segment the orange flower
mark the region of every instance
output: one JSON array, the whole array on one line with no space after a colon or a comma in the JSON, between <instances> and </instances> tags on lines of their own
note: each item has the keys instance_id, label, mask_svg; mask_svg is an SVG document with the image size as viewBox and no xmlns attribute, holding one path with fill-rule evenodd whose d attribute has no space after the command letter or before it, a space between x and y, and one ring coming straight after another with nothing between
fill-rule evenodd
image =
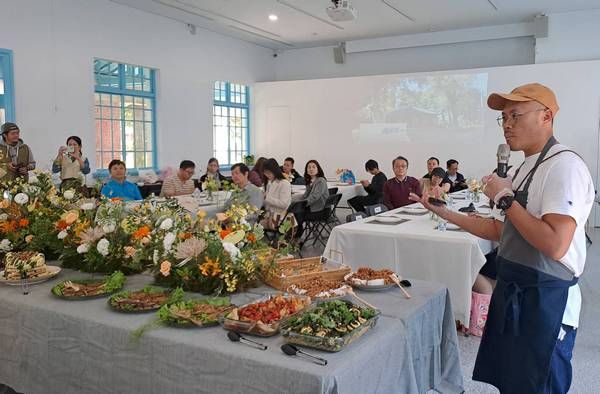
<instances>
[{"instance_id":1,"label":"orange flower","mask_svg":"<svg viewBox=\"0 0 600 394\"><path fill-rule=\"evenodd\" d=\"M256 241L256 236L252 233L248 233L247 236L247 240L251 243L257 242Z\"/></svg>"},{"instance_id":2,"label":"orange flower","mask_svg":"<svg viewBox=\"0 0 600 394\"><path fill-rule=\"evenodd\" d=\"M29 222L30 221L26 218L21 218L19 221L19 227L24 228L28 226Z\"/></svg>"},{"instance_id":3,"label":"orange flower","mask_svg":"<svg viewBox=\"0 0 600 394\"><path fill-rule=\"evenodd\" d=\"M5 221L0 223L0 231L4 233L10 233L16 230L17 228L17 223L15 220L11 220L9 221Z\"/></svg>"},{"instance_id":4,"label":"orange flower","mask_svg":"<svg viewBox=\"0 0 600 394\"><path fill-rule=\"evenodd\" d=\"M181 232L183 233L179 233L178 236L181 240L185 240L191 238L192 236L192 234L188 232Z\"/></svg>"},{"instance_id":5,"label":"orange flower","mask_svg":"<svg viewBox=\"0 0 600 394\"><path fill-rule=\"evenodd\" d=\"M69 226L66 221L61 219L61 220L58 221L56 225L56 228L61 231L67 229Z\"/></svg>"},{"instance_id":6,"label":"orange flower","mask_svg":"<svg viewBox=\"0 0 600 394\"><path fill-rule=\"evenodd\" d=\"M150 233L150 228L147 226L143 226L141 227L133 233L133 237L138 240L143 238L149 235Z\"/></svg>"},{"instance_id":7,"label":"orange flower","mask_svg":"<svg viewBox=\"0 0 600 394\"><path fill-rule=\"evenodd\" d=\"M223 239L228 235L233 232L232 231L231 229L225 229L220 231L220 238Z\"/></svg>"},{"instance_id":8,"label":"orange flower","mask_svg":"<svg viewBox=\"0 0 600 394\"><path fill-rule=\"evenodd\" d=\"M164 277L169 276L171 269L171 263L168 261L166 260L162 262L160 266L160 272Z\"/></svg>"},{"instance_id":9,"label":"orange flower","mask_svg":"<svg viewBox=\"0 0 600 394\"><path fill-rule=\"evenodd\" d=\"M207 277L210 276L214 277L220 274L221 270L218 261L219 261L218 257L216 260L209 259L208 257L205 257L205 263L198 265L199 270L200 270L202 275Z\"/></svg>"},{"instance_id":10,"label":"orange flower","mask_svg":"<svg viewBox=\"0 0 600 394\"><path fill-rule=\"evenodd\" d=\"M122 198L118 197L114 197L109 200L114 203L119 204L123 201Z\"/></svg>"}]
</instances>

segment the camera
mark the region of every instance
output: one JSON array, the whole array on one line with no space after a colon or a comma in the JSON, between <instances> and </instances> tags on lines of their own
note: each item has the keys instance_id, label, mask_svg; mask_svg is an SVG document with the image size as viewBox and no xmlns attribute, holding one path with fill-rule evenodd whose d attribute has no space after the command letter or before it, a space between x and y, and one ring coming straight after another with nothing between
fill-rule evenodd
<instances>
[{"instance_id":1,"label":"camera","mask_svg":"<svg viewBox=\"0 0 600 394\"><path fill-rule=\"evenodd\" d=\"M68 146L66 152L69 153L74 153L75 147L73 146Z\"/></svg>"}]
</instances>

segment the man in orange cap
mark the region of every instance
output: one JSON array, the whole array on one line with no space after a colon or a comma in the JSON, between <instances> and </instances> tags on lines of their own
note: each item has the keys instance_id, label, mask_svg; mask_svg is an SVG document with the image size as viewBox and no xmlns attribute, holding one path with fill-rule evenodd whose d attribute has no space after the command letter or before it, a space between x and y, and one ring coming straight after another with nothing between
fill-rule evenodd
<instances>
[{"instance_id":1,"label":"man in orange cap","mask_svg":"<svg viewBox=\"0 0 600 394\"><path fill-rule=\"evenodd\" d=\"M497 387L501 393L566 393L570 387L572 374L571 360L582 297L576 281L583 271L586 255L585 225L594 200L594 186L587 166L577 154L557 142L553 135L553 122L559 108L555 95L548 87L535 83L519 86L508 94L493 93L488 97L488 107L502 112L498 120L511 151L524 151L525 160L510 177L502 178L495 174L484 177L485 193L496 205L493 219L467 217L445 208L431 205L425 195L421 200L425 206L443 218L480 237L499 241L497 260L497 282L493 292L487 321L473 373L473 379L489 383Z\"/></svg>"}]
</instances>

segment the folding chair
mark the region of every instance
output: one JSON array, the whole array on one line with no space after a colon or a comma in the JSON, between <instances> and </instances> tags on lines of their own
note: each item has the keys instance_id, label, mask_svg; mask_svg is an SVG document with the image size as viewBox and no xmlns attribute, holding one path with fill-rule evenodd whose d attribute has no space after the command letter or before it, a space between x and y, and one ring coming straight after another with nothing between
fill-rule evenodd
<instances>
[{"instance_id":1,"label":"folding chair","mask_svg":"<svg viewBox=\"0 0 600 394\"><path fill-rule=\"evenodd\" d=\"M307 242L312 239L313 241L313 247L318 241L324 246L326 246L326 239L323 237L329 235L328 229L332 229L331 225L337 221L337 217L333 218L332 215L335 216L335 209L341 198L341 193L328 197L325 204L325 208L321 211L308 214L305 217L305 230L304 238L300 243L300 248Z\"/></svg>"},{"instance_id":2,"label":"folding chair","mask_svg":"<svg viewBox=\"0 0 600 394\"><path fill-rule=\"evenodd\" d=\"M346 222L352 222L364 219L369 216L364 212L360 211L347 215L346 218Z\"/></svg>"}]
</instances>

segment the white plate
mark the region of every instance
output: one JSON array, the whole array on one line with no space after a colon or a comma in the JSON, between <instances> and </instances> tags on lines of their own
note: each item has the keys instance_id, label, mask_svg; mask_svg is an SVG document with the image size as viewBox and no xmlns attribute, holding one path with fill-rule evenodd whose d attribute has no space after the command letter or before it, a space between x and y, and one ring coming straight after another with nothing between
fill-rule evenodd
<instances>
[{"instance_id":1,"label":"white plate","mask_svg":"<svg viewBox=\"0 0 600 394\"><path fill-rule=\"evenodd\" d=\"M392 216L374 216L372 220L373 221L383 223L402 223L400 222L406 221L406 219Z\"/></svg>"},{"instance_id":2,"label":"white plate","mask_svg":"<svg viewBox=\"0 0 600 394\"><path fill-rule=\"evenodd\" d=\"M406 207L402 207L399 212L403 212L414 213L414 214L419 213L426 213L428 210L426 208L422 207L414 207L404 206Z\"/></svg>"},{"instance_id":3,"label":"white plate","mask_svg":"<svg viewBox=\"0 0 600 394\"><path fill-rule=\"evenodd\" d=\"M41 283L46 281L54 277L60 273L61 268L57 266L47 266L47 272L45 275L37 277L28 281L30 285ZM13 286L17 286L21 285L21 279L15 280L8 280L4 278L4 269L0 273L0 283Z\"/></svg>"},{"instance_id":4,"label":"white plate","mask_svg":"<svg viewBox=\"0 0 600 394\"><path fill-rule=\"evenodd\" d=\"M353 186L353 185L346 182L336 182L335 185L338 186Z\"/></svg>"}]
</instances>

